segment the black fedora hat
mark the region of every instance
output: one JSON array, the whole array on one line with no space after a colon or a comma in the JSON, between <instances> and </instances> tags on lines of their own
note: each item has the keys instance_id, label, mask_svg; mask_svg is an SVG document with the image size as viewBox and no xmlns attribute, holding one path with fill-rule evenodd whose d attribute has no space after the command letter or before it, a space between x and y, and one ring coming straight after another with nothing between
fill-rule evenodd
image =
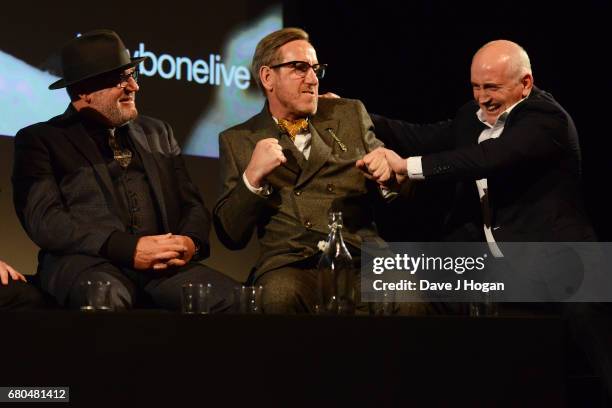
<instances>
[{"instance_id":1,"label":"black fedora hat","mask_svg":"<svg viewBox=\"0 0 612 408\"><path fill-rule=\"evenodd\" d=\"M135 66L147 58L146 57L130 58L129 53L121 39L113 30L100 29L84 33L65 44L61 53L61 62L63 74L63 78L49 85L49 89L59 89L96 76L102 74L116 70L125 69Z\"/></svg>"}]
</instances>

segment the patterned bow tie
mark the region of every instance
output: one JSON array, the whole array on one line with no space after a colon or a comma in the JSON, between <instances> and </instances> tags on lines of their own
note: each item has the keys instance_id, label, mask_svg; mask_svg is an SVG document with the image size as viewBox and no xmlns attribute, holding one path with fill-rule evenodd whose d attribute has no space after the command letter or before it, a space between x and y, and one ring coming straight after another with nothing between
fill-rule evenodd
<instances>
[{"instance_id":1,"label":"patterned bow tie","mask_svg":"<svg viewBox=\"0 0 612 408\"><path fill-rule=\"evenodd\" d=\"M297 134L302 133L308 131L308 119L300 119L293 121L283 119L279 119L278 124L279 128L290 137L293 142Z\"/></svg>"}]
</instances>

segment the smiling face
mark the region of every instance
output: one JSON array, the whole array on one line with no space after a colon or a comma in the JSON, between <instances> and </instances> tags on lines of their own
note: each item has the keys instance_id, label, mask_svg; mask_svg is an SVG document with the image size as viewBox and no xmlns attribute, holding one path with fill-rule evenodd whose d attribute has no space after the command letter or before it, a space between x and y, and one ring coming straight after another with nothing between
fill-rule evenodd
<instances>
[{"instance_id":1,"label":"smiling face","mask_svg":"<svg viewBox=\"0 0 612 408\"><path fill-rule=\"evenodd\" d=\"M80 95L80 100L73 103L78 111L90 111L99 120L111 127L119 127L136 118L138 114L135 103L136 92L140 89L137 83L132 77L128 78L125 88L118 87L121 72L106 75L104 77L95 79L96 82L102 85L96 86L94 91ZM131 74L136 68L129 68L122 72L125 75Z\"/></svg>"},{"instance_id":2,"label":"smiling face","mask_svg":"<svg viewBox=\"0 0 612 408\"><path fill-rule=\"evenodd\" d=\"M521 68L517 53L506 43L495 44L482 49L474 56L471 68L471 80L474 98L489 124L493 125L504 111L524 98L528 96L533 86L533 79L530 73Z\"/></svg>"},{"instance_id":3,"label":"smiling face","mask_svg":"<svg viewBox=\"0 0 612 408\"><path fill-rule=\"evenodd\" d=\"M265 89L271 114L276 118L292 120L306 117L315 114L317 110L319 80L311 68L304 75L291 66L286 66L275 68L265 66L260 69L260 79ZM278 63L294 61L303 61L313 65L318 63L316 52L310 43L304 40L297 40L286 43L278 49Z\"/></svg>"}]
</instances>

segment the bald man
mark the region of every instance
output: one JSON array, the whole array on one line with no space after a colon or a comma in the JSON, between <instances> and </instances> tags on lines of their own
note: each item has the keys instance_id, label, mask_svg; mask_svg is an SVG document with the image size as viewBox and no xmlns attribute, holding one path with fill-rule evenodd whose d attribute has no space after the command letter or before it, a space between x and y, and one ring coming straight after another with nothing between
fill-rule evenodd
<instances>
[{"instance_id":1,"label":"bald man","mask_svg":"<svg viewBox=\"0 0 612 408\"><path fill-rule=\"evenodd\" d=\"M497 243L503 241L595 241L596 237L585 214L581 193L581 157L577 131L570 116L549 94L535 87L529 57L522 47L510 41L499 40L486 43L472 58L471 78L474 100L463 106L452 121L430 125L416 125L372 115L378 137L395 150L377 149L366 156L356 164L365 171L376 175L382 153L399 178L428 182L457 181L457 186L453 208L445 226L447 241L487 241L494 256L503 256Z\"/></svg>"}]
</instances>

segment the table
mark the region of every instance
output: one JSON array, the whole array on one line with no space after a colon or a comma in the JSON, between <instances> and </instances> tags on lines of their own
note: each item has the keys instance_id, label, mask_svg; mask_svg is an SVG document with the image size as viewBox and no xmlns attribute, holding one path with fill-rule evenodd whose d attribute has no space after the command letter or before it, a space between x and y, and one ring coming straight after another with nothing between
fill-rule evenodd
<instances>
[{"instance_id":1,"label":"table","mask_svg":"<svg viewBox=\"0 0 612 408\"><path fill-rule=\"evenodd\" d=\"M0 314L0 327L3 349L0 362L0 386L70 386L70 406L146 406L151 403L172 407L195 406L209 407L228 406L338 407L353 406L497 406L565 406L565 355L567 331L565 322L559 317L481 318L455 317L381 317L269 316L227 315L192 316L160 311L137 311L117 313L50 311Z\"/></svg>"}]
</instances>

